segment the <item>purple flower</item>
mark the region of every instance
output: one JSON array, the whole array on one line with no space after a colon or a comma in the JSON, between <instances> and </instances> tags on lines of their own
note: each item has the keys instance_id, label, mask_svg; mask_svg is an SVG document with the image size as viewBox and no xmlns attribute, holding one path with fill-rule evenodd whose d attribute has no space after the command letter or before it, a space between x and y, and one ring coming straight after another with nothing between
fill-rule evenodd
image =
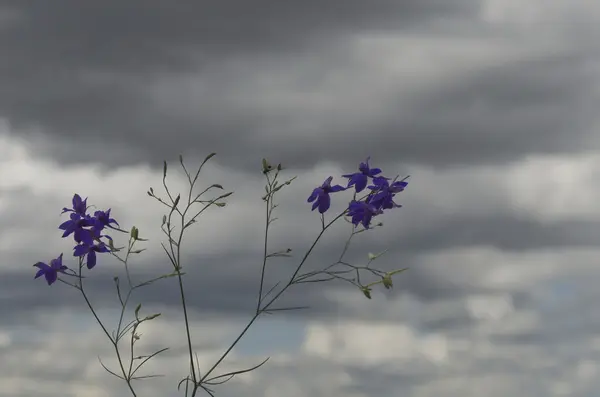
<instances>
[{"instance_id":1,"label":"purple flower","mask_svg":"<svg viewBox=\"0 0 600 397\"><path fill-rule=\"evenodd\" d=\"M64 230L62 237L66 237L73 233L75 241L79 243L92 244L93 240L93 236L90 230L83 229L86 227L95 226L95 220L88 215L84 214L82 215L74 211L70 216L70 220L63 222L59 227L59 229Z\"/></svg>"},{"instance_id":2,"label":"purple flower","mask_svg":"<svg viewBox=\"0 0 600 397\"><path fill-rule=\"evenodd\" d=\"M393 201L393 197L398 193L404 190L409 183L405 181L398 181L394 182L390 185L386 178L378 177L373 179L374 185L367 187L372 190L374 194L370 200L370 203L379 208L388 209L396 207L402 207Z\"/></svg>"},{"instance_id":3,"label":"purple flower","mask_svg":"<svg viewBox=\"0 0 600 397\"><path fill-rule=\"evenodd\" d=\"M312 210L318 207L321 214L322 214L328 210L330 206L330 193L342 191L347 189L339 185L331 186L332 176L329 176L320 187L314 189L312 193L309 197L307 201L310 202L314 202L312 206Z\"/></svg>"},{"instance_id":4,"label":"purple flower","mask_svg":"<svg viewBox=\"0 0 600 397\"><path fill-rule=\"evenodd\" d=\"M372 204L368 202L368 198L367 201L352 201L348 208L348 215L352 217L352 223L356 226L361 222L365 228L369 229L372 218L377 215L383 213L383 211Z\"/></svg>"},{"instance_id":5,"label":"purple flower","mask_svg":"<svg viewBox=\"0 0 600 397\"><path fill-rule=\"evenodd\" d=\"M116 220L110 217L111 208L106 211L95 211L94 216L95 220L94 229L100 231L105 227L113 227L109 224L113 223L117 225L118 226L120 226Z\"/></svg>"},{"instance_id":6,"label":"purple flower","mask_svg":"<svg viewBox=\"0 0 600 397\"><path fill-rule=\"evenodd\" d=\"M74 240L79 244L74 249L74 256L79 257L87 256L87 265L88 269L92 269L97 264L97 253L110 252L106 244L100 240L101 236L113 241L110 236L100 234L105 227L113 228L111 224L116 224L118 227L118 222L110 216L111 209L104 211L96 211L93 217L87 214L87 198L83 201L78 194L75 194L72 201L73 209L63 208L62 213L71 212L70 219L62 223L58 228L64 231L63 238L73 234ZM40 262L33 265L39 269L35 277L35 279L44 275L49 285L56 281L59 272L64 274L68 267L62 264L62 259L63 253L58 258L51 260L50 265Z\"/></svg>"},{"instance_id":7,"label":"purple flower","mask_svg":"<svg viewBox=\"0 0 600 397\"><path fill-rule=\"evenodd\" d=\"M78 194L74 194L72 201L73 209L63 208L63 210L60 214L67 212L73 212L82 216L86 216L87 206L87 197L84 201L81 198Z\"/></svg>"},{"instance_id":8,"label":"purple flower","mask_svg":"<svg viewBox=\"0 0 600 397\"><path fill-rule=\"evenodd\" d=\"M368 178L369 177L373 178L374 177L382 172L380 168L370 168L368 163L370 158L369 156L365 162L361 162L359 166L359 172L351 174L341 175L344 177L349 179L347 188L354 185L357 193L361 192L367 186Z\"/></svg>"},{"instance_id":9,"label":"purple flower","mask_svg":"<svg viewBox=\"0 0 600 397\"><path fill-rule=\"evenodd\" d=\"M87 254L87 268L91 269L95 266L97 261L97 257L96 253L110 252L109 250L103 242L98 243L93 245L82 244L74 247L74 255L79 257L83 256Z\"/></svg>"},{"instance_id":10,"label":"purple flower","mask_svg":"<svg viewBox=\"0 0 600 397\"><path fill-rule=\"evenodd\" d=\"M64 270L68 270L67 266L62 264L62 258L63 254L61 253L57 258L50 261L50 265L45 263L39 262L32 266L39 268L38 272L34 278L36 279L43 275L44 275L47 281L48 285L53 284L57 279L59 272L65 274Z\"/></svg>"}]
</instances>

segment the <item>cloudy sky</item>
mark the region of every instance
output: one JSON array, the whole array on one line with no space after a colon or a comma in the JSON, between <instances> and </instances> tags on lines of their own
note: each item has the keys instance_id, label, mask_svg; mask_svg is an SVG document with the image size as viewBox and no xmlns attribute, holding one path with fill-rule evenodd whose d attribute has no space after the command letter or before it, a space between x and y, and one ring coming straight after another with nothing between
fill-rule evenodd
<instances>
[{"instance_id":1,"label":"cloudy sky","mask_svg":"<svg viewBox=\"0 0 600 397\"><path fill-rule=\"evenodd\" d=\"M598 396L600 392L600 293L597 287L600 225L600 115L600 7L587 0L511 0L145 1L1 0L0 5L0 269L0 395L10 397L96 397L128 395L125 385L102 370L97 357L113 368L115 355L78 292L59 282L48 288L43 279L34 280L33 264L65 253L65 264L73 266L72 239L60 239L61 210L77 192L100 209L109 208L125 230L137 225L148 249L130 261L133 277L139 281L171 271L160 245L163 206L145 194L150 186L162 196L162 160L170 162L167 182L173 192L187 193L185 177L176 166L179 153L192 170L211 152L217 153L200 175L200 189L217 182L233 193L224 208L211 208L185 236L182 255L194 343L202 371L207 369L250 320L258 289L264 221L262 156L285 165L284 178L299 177L281 193L270 250L293 248L294 257L269 261L268 283L287 279L320 229L320 218L305 201L313 188L332 174L340 184L367 156L389 176L411 174L410 187L397 198L403 208L382 215L383 227L357 236L345 259L364 266L368 253L390 250L375 263L381 269L411 268L396 277L393 291L376 288L371 301L345 282L295 286L282 297L285 305L309 305L311 309L262 317L223 364L221 371L241 369L272 357L263 368L214 389L218 396L280 397L413 397ZM161 373L166 377L135 383L139 397L180 396L175 385L187 372L184 330L176 280L171 278L133 295L134 305L143 302L142 314L164 313L141 331L139 355L170 345L171 350L149 363L144 374ZM117 260L103 255L85 284L98 313L113 329L118 301L111 280L124 269ZM339 255L350 230L342 221L327 233L305 266L322 269ZM341 210L351 195L338 192L332 207ZM118 245L126 243L126 235L113 234Z\"/></svg>"}]
</instances>

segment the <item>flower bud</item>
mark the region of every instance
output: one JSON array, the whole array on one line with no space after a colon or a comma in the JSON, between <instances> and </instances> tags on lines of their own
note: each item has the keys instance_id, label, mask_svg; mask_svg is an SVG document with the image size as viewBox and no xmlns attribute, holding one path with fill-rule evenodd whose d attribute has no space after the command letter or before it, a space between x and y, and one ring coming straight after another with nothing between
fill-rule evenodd
<instances>
[{"instance_id":1,"label":"flower bud","mask_svg":"<svg viewBox=\"0 0 600 397\"><path fill-rule=\"evenodd\" d=\"M371 299L371 295L370 293L371 289L367 287L362 287L361 290L365 296L369 299Z\"/></svg>"},{"instance_id":2,"label":"flower bud","mask_svg":"<svg viewBox=\"0 0 600 397\"><path fill-rule=\"evenodd\" d=\"M382 278L382 282L385 288L388 289L389 289L393 287L393 284L391 276L389 273L385 273L387 274Z\"/></svg>"},{"instance_id":3,"label":"flower bud","mask_svg":"<svg viewBox=\"0 0 600 397\"><path fill-rule=\"evenodd\" d=\"M262 165L263 171L262 169L263 174L266 174L272 171L273 167L267 160L263 158L262 161Z\"/></svg>"}]
</instances>

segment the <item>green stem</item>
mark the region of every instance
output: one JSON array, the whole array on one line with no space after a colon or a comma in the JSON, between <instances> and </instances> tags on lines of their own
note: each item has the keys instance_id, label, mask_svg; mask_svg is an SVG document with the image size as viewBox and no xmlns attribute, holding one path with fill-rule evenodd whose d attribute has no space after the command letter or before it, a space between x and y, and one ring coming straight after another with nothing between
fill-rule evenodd
<instances>
[{"instance_id":1,"label":"green stem","mask_svg":"<svg viewBox=\"0 0 600 397\"><path fill-rule=\"evenodd\" d=\"M111 342L115 350L116 354L123 377L127 384L133 396L137 397L130 380L127 374L126 374L118 347L118 343L113 340L110 334L102 322L99 318L92 306L83 288L83 279L81 276L82 260L80 259L79 273L79 277L80 283L79 288L90 310L98 323L101 327L104 332Z\"/></svg>"}]
</instances>

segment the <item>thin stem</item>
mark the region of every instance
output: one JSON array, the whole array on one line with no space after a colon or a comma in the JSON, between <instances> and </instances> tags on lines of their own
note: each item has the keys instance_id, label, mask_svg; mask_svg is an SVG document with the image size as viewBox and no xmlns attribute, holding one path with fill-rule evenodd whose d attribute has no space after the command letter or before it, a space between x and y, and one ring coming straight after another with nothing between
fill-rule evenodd
<instances>
[{"instance_id":1,"label":"thin stem","mask_svg":"<svg viewBox=\"0 0 600 397\"><path fill-rule=\"evenodd\" d=\"M272 194L268 193L266 200L266 218L264 238L264 249L263 262L261 272L260 285L259 289L257 305L256 310L256 314L260 313L260 308L262 301L263 297L262 296L264 283L264 279L267 260L268 256L267 252L268 246L268 236L270 221L271 210L270 206L272 202ZM272 189L272 185L269 179L268 174L266 174L267 181L270 189Z\"/></svg>"},{"instance_id":2,"label":"thin stem","mask_svg":"<svg viewBox=\"0 0 600 397\"><path fill-rule=\"evenodd\" d=\"M168 237L171 250L171 256L174 267L177 274L181 300L182 304L187 341L190 365L190 370L195 387L192 396L195 395L197 382L196 367L194 363L189 320L181 270L181 245L185 229L193 223L197 217L201 214L211 205L220 199L226 197L232 193L229 193L212 200L201 210L186 224L185 217L192 205L202 193L192 201L191 198L193 189L201 169L206 162L214 154L207 157L200 166L193 181L190 176L181 159L181 163L190 183L190 188L188 194L188 204L182 213L175 205L175 201L170 193L166 183L166 172L163 178L163 185L172 204L167 225L170 225L171 216L175 210L181 215L181 229L176 243L171 236L171 230L167 227L168 233L166 233ZM174 253L176 247L177 253ZM187 395L187 387L186 389L186 397Z\"/></svg>"},{"instance_id":3,"label":"thin stem","mask_svg":"<svg viewBox=\"0 0 600 397\"><path fill-rule=\"evenodd\" d=\"M345 211L344 211L323 227L321 231L311 246L305 254L302 260L296 269L289 282L266 304L260 311L264 311L270 307L289 287L295 283L295 279L305 262L324 233L332 224L345 214Z\"/></svg>"},{"instance_id":4,"label":"thin stem","mask_svg":"<svg viewBox=\"0 0 600 397\"><path fill-rule=\"evenodd\" d=\"M118 343L113 339L93 308L83 288L83 279L81 276L82 262L84 261L80 258L79 273L80 277L79 278L80 282L79 289L83 296L85 301L96 320L101 327L104 332L111 342L113 344L122 374L133 396L137 397L130 380L128 374L126 374L118 347Z\"/></svg>"},{"instance_id":5,"label":"thin stem","mask_svg":"<svg viewBox=\"0 0 600 397\"><path fill-rule=\"evenodd\" d=\"M242 338L251 326L257 319L260 315L266 311L290 286L294 284L295 278L319 240L327 229L337 220L345 214L345 211L344 211L321 229L321 231L306 253L290 280L266 305L259 309L239 335L229 347L217 361L205 374L195 386L191 396L194 397L198 388L204 381L217 367L227 356Z\"/></svg>"},{"instance_id":6,"label":"thin stem","mask_svg":"<svg viewBox=\"0 0 600 397\"><path fill-rule=\"evenodd\" d=\"M192 380L196 383L196 370L193 358L193 351L191 339L191 335L188 316L182 277L181 272L181 244L184 232L185 216L191 204L188 198L188 205L181 216L181 229L178 240L176 245L177 249L176 262L177 264L176 269L183 310L187 341L190 364L192 375ZM193 183L190 189L190 193L193 187Z\"/></svg>"},{"instance_id":7,"label":"thin stem","mask_svg":"<svg viewBox=\"0 0 600 397\"><path fill-rule=\"evenodd\" d=\"M184 315L185 326L187 339L188 348L190 360L190 364L192 375L192 379L196 384L196 371L193 359L193 353L191 339L191 335L189 326L189 322L186 305L185 296L183 285L182 277L180 272L181 271L177 270L179 283L180 295L181 296ZM193 392L192 396L195 394Z\"/></svg>"},{"instance_id":8,"label":"thin stem","mask_svg":"<svg viewBox=\"0 0 600 397\"><path fill-rule=\"evenodd\" d=\"M259 316L261 314L262 310L257 314L253 315L253 316L249 322L238 336L225 352L209 370L203 376L198 383L202 384L205 379L211 374L226 357L230 352L237 344L246 333ZM192 394L192 397L195 395L195 390Z\"/></svg>"}]
</instances>

